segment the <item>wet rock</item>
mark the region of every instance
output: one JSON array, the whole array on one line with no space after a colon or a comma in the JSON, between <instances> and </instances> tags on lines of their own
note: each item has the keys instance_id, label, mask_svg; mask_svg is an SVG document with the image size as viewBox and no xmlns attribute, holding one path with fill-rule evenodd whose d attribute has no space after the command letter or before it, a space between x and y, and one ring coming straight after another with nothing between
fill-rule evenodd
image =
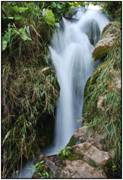
<instances>
[{"instance_id":1,"label":"wet rock","mask_svg":"<svg viewBox=\"0 0 123 180\"><path fill-rule=\"evenodd\" d=\"M62 170L60 174L59 178L65 178L63 177L68 178L106 178L106 177L103 171L91 166L85 162L81 160L76 160L72 161L66 160L66 165Z\"/></svg>"},{"instance_id":2,"label":"wet rock","mask_svg":"<svg viewBox=\"0 0 123 180\"><path fill-rule=\"evenodd\" d=\"M92 161L96 164L100 166L102 166L106 165L107 162L110 158L110 156L108 152L102 151L97 148L90 143L86 142L84 143L82 143L74 146L73 149L74 153L84 156L84 159L87 161L91 160Z\"/></svg>"}]
</instances>

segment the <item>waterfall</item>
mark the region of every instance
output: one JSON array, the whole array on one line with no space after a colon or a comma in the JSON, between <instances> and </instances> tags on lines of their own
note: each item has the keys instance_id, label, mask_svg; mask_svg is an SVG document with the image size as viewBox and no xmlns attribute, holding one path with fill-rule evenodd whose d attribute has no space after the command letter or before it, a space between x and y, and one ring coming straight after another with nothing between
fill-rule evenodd
<instances>
[{"instance_id":1,"label":"waterfall","mask_svg":"<svg viewBox=\"0 0 123 180\"><path fill-rule=\"evenodd\" d=\"M94 46L99 39L100 38L100 34L108 22L107 18L102 13L98 8L94 9L92 5L87 8L79 8L77 12L74 16L75 22L63 18L61 26L59 25L56 31L53 36L50 47L49 48L51 56L52 62L54 66L56 72L57 78L60 88L60 95L58 99L57 104L56 120L55 129L54 142L52 146L44 151L48 155L52 155L57 153L63 148L67 145L76 128L80 127L82 122L82 115L84 88L88 78L92 74L94 66L92 55L92 53Z\"/></svg>"},{"instance_id":2,"label":"waterfall","mask_svg":"<svg viewBox=\"0 0 123 180\"><path fill-rule=\"evenodd\" d=\"M58 27L53 36L51 44L49 48L52 62L56 71L57 77L58 82L60 87L60 95L57 102L56 122L55 126L55 130L54 141L52 146L44 150L43 153L47 155L51 155L56 154L68 143L76 128L80 127L82 123L82 112L84 97L84 88L88 78L89 78L93 71L94 65L92 56L92 52L96 43L100 39L100 35L104 28L109 22L105 15L101 11L99 8L94 8L95 6L90 6L85 8L79 8L72 18L77 19L74 22L63 18L61 23ZM34 172L33 161L29 161L20 172L18 178L31 178Z\"/></svg>"}]
</instances>

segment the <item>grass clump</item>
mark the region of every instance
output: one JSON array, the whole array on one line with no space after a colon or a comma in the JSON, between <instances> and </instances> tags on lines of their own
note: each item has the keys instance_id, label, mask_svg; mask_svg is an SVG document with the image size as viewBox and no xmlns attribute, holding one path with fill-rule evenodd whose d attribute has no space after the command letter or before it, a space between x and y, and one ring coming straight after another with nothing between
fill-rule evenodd
<instances>
[{"instance_id":1,"label":"grass clump","mask_svg":"<svg viewBox=\"0 0 123 180\"><path fill-rule=\"evenodd\" d=\"M24 159L28 159L34 156L40 152L40 148L50 143L52 136L53 138L54 118L54 109L58 93L57 89L58 89L54 71L49 67L48 72L46 72L46 68L40 66L39 68L32 66L23 65L23 63L17 63L14 73L12 72L9 61L8 64L3 64L2 79L3 83L2 110L2 149L3 157L2 161L3 171L3 176L8 176L15 168L19 169ZM8 163L13 162L11 165Z\"/></svg>"}]
</instances>

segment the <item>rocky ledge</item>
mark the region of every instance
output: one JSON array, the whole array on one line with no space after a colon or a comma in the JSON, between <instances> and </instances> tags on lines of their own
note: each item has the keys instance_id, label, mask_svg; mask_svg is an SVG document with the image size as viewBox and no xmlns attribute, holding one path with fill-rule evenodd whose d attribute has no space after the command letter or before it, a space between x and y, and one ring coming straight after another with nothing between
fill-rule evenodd
<instances>
[{"instance_id":1,"label":"rocky ledge","mask_svg":"<svg viewBox=\"0 0 123 180\"><path fill-rule=\"evenodd\" d=\"M76 131L69 142L74 144L71 146L67 145L66 149L66 153L47 157L47 156L42 155L39 157L39 161L43 162L45 167L45 171L48 171L52 178L106 178L106 174L105 173L104 168L109 160L111 159L111 154L103 150L104 147L102 141L104 137L100 135L96 134L95 135L85 126L76 130ZM39 178L39 175L37 171L33 176L35 178ZM77 144L75 143L80 142ZM67 149L68 146L68 150Z\"/></svg>"}]
</instances>

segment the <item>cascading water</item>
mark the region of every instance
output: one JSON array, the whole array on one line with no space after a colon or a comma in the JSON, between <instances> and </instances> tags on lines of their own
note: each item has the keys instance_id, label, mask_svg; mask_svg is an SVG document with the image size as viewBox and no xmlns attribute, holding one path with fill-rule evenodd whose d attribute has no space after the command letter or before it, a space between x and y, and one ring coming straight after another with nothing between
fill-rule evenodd
<instances>
[{"instance_id":1,"label":"cascading water","mask_svg":"<svg viewBox=\"0 0 123 180\"><path fill-rule=\"evenodd\" d=\"M89 7L85 10L80 8L74 16L77 20L76 22L71 22L63 18L63 22L62 27L59 26L53 36L50 48L51 58L55 68L60 89L60 95L57 104L56 123L55 127L55 131L54 144L48 149L44 152L48 155L56 154L68 143L70 138L74 132L76 128L80 127L82 114L83 102L84 88L87 80L91 74L93 70L94 66L92 57L92 53L94 46L100 37L100 33L108 22L107 18L103 15L99 9L94 9Z\"/></svg>"},{"instance_id":2,"label":"cascading water","mask_svg":"<svg viewBox=\"0 0 123 180\"><path fill-rule=\"evenodd\" d=\"M73 134L76 128L80 127L81 123L82 123L81 119L82 115L84 88L87 80L91 74L93 70L94 66L92 57L92 53L94 46L100 37L100 32L102 32L103 28L108 24L108 20L105 16L99 9L95 8L97 6L92 6L85 8L78 8L77 13L72 17L77 20L73 22L67 20L64 18L61 27L59 24L58 28L54 34L52 40L50 48L49 46L52 61L54 65L56 72L58 81L60 88L60 95L57 104L56 122L55 129L54 141L53 145L49 148L44 150L44 154L49 155L57 154L69 141L70 138ZM27 163L20 173L18 178L31 178L34 171L32 171L33 163L32 161Z\"/></svg>"}]
</instances>

